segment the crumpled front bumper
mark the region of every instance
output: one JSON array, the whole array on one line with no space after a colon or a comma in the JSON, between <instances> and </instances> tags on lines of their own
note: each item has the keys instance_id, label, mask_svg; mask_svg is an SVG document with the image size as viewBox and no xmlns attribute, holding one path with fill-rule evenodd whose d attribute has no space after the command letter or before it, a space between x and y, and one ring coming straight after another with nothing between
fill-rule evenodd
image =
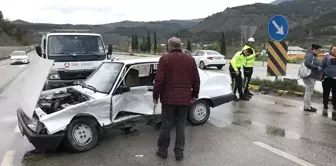
<instances>
[{"instance_id":1,"label":"crumpled front bumper","mask_svg":"<svg viewBox=\"0 0 336 166\"><path fill-rule=\"evenodd\" d=\"M18 109L17 111L18 125L22 135L26 136L29 141L36 149L51 150L56 150L62 141L64 137L64 134L53 134L55 135L39 134L37 133L31 129L29 127L26 122L30 120L29 119L25 114L22 109Z\"/></svg>"}]
</instances>

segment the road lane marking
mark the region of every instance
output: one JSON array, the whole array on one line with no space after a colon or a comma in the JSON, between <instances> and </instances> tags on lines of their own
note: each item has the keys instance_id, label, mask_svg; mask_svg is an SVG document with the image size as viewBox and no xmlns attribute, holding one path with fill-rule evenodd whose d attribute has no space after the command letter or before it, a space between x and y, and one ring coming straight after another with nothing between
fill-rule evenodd
<instances>
[{"instance_id":1,"label":"road lane marking","mask_svg":"<svg viewBox=\"0 0 336 166\"><path fill-rule=\"evenodd\" d=\"M13 166L14 160L15 151L11 150L12 151L7 151L4 156L1 163L1 166Z\"/></svg>"},{"instance_id":2,"label":"road lane marking","mask_svg":"<svg viewBox=\"0 0 336 166\"><path fill-rule=\"evenodd\" d=\"M286 158L300 165L305 166L316 166L308 162L298 158L294 156L282 151L272 147L268 145L261 142L252 142L257 145L274 153Z\"/></svg>"},{"instance_id":3,"label":"road lane marking","mask_svg":"<svg viewBox=\"0 0 336 166\"><path fill-rule=\"evenodd\" d=\"M0 65L0 69L5 67L9 65L2 65L1 67Z\"/></svg>"}]
</instances>

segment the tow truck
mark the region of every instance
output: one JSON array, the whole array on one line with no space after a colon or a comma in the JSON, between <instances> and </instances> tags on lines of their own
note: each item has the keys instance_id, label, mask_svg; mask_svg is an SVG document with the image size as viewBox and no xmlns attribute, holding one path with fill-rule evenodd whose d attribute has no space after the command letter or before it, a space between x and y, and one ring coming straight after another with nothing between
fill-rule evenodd
<instances>
[{"instance_id":1,"label":"tow truck","mask_svg":"<svg viewBox=\"0 0 336 166\"><path fill-rule=\"evenodd\" d=\"M52 89L61 87L74 85L78 84L89 76L96 69L105 61L111 60L112 52L112 47L110 44L107 51L101 35L97 33L93 33L91 30L81 29L53 29L52 31L47 33L43 34L40 46L36 46L36 51L39 56L43 58L53 60L54 62L44 86L44 90Z\"/></svg>"}]
</instances>

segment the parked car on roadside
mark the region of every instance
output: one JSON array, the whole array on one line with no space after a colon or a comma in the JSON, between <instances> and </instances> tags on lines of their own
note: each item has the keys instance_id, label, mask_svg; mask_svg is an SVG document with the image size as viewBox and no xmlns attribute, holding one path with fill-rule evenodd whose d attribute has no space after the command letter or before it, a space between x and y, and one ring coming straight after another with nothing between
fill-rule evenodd
<instances>
[{"instance_id":1,"label":"parked car on roadside","mask_svg":"<svg viewBox=\"0 0 336 166\"><path fill-rule=\"evenodd\" d=\"M17 111L18 125L20 130L37 149L54 150L63 143L71 150L80 152L89 150L93 148L97 145L99 138L99 133L108 128L114 128L119 127L126 130L130 128L124 125L130 125L143 120L156 122L160 120L161 108L161 103L154 105L152 100L153 84L159 60L159 57L151 58L120 60L104 62L86 79L79 85L65 87L42 91L45 82L53 65L54 60L46 59L40 57L36 55L32 55L31 63L26 71L21 94L20 107ZM188 121L193 125L200 125L206 123L210 115L210 109L232 101L234 98L231 87L231 78L226 74L219 74L209 75L199 68L199 72L201 83L199 97L191 106L188 113Z\"/></svg>"},{"instance_id":2,"label":"parked car on roadside","mask_svg":"<svg viewBox=\"0 0 336 166\"><path fill-rule=\"evenodd\" d=\"M192 54L193 58L195 59L196 63L199 67L199 68L204 69L207 67L211 67L213 66L219 68L217 69L222 69L226 64L226 62L225 55L223 55L216 51L212 50L199 50L193 53Z\"/></svg>"},{"instance_id":3,"label":"parked car on roadside","mask_svg":"<svg viewBox=\"0 0 336 166\"><path fill-rule=\"evenodd\" d=\"M16 64L28 64L29 62L29 58L26 52L27 51L13 51L10 55L10 63L11 65Z\"/></svg>"}]
</instances>

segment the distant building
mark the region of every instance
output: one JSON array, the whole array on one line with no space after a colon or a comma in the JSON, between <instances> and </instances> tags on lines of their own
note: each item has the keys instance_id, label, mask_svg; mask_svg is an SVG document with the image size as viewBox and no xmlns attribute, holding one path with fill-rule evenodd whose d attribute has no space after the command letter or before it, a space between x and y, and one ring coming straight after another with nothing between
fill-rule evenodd
<instances>
[{"instance_id":1,"label":"distant building","mask_svg":"<svg viewBox=\"0 0 336 166\"><path fill-rule=\"evenodd\" d=\"M288 56L292 56L295 55L293 56L298 55L305 54L306 53L306 49L296 46L289 46L288 49Z\"/></svg>"}]
</instances>

